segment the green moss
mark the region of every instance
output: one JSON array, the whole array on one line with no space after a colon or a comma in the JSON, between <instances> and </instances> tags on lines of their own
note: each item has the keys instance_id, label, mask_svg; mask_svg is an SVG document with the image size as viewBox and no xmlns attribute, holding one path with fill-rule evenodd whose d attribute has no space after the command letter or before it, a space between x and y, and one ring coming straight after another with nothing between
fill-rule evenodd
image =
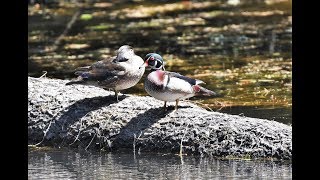
<instances>
[{"instance_id":1,"label":"green moss","mask_svg":"<svg viewBox=\"0 0 320 180\"><path fill-rule=\"evenodd\" d=\"M98 25L92 26L87 27L87 29L95 30L99 30L97 31L102 30L106 30L113 27L113 25L103 24L103 23Z\"/></svg>"},{"instance_id":2,"label":"green moss","mask_svg":"<svg viewBox=\"0 0 320 180\"><path fill-rule=\"evenodd\" d=\"M81 20L87 21L92 19L94 17L90 14L82 14L80 17Z\"/></svg>"}]
</instances>

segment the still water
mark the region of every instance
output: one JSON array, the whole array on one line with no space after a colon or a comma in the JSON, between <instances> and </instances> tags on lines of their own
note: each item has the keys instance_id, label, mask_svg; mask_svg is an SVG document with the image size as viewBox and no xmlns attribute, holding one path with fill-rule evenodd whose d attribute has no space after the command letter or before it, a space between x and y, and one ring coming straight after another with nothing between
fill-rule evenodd
<instances>
[{"instance_id":1,"label":"still water","mask_svg":"<svg viewBox=\"0 0 320 180\"><path fill-rule=\"evenodd\" d=\"M28 157L28 179L292 179L292 170L291 163L283 162L276 162L268 160L263 161L241 160L220 160L212 158L205 158L190 156L184 156L181 160L180 156L171 154L142 154L124 153L108 153L78 152L62 150L34 151L29 150Z\"/></svg>"}]
</instances>

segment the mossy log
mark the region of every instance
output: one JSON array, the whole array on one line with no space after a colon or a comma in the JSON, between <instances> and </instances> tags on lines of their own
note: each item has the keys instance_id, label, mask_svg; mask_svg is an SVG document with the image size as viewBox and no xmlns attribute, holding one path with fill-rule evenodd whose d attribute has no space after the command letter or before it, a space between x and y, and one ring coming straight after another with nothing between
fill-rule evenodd
<instances>
[{"instance_id":1,"label":"mossy log","mask_svg":"<svg viewBox=\"0 0 320 180\"><path fill-rule=\"evenodd\" d=\"M109 151L132 150L139 152L166 152L189 154L205 155L223 157L240 157L261 158L292 159L292 127L278 122L267 120L208 111L190 102L181 102L177 111L173 110L174 103L170 103L168 112L163 112L163 102L150 97L126 94L119 96L119 102L115 100L114 92L91 86L77 85L66 86L66 80L43 78L36 78L28 77L28 141L29 145L33 144L60 147L75 147L88 150L92 149Z\"/></svg>"}]
</instances>

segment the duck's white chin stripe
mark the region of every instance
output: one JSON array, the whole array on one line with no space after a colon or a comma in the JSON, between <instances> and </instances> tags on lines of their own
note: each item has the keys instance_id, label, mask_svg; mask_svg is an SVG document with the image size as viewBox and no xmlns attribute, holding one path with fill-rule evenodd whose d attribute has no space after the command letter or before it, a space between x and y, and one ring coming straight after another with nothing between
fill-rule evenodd
<instances>
[{"instance_id":1,"label":"duck's white chin stripe","mask_svg":"<svg viewBox=\"0 0 320 180\"><path fill-rule=\"evenodd\" d=\"M169 82L169 76L165 74L164 76L163 85L163 90L166 88Z\"/></svg>"}]
</instances>

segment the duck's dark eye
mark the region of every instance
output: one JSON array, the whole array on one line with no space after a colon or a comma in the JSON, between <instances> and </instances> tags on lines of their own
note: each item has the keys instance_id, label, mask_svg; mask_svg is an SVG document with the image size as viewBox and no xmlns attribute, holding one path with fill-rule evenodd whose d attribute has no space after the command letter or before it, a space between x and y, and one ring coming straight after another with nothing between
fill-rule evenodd
<instances>
[{"instance_id":1,"label":"duck's dark eye","mask_svg":"<svg viewBox=\"0 0 320 180\"><path fill-rule=\"evenodd\" d=\"M149 66L154 66L156 62L157 61L155 61L150 58L151 61L148 62Z\"/></svg>"}]
</instances>

